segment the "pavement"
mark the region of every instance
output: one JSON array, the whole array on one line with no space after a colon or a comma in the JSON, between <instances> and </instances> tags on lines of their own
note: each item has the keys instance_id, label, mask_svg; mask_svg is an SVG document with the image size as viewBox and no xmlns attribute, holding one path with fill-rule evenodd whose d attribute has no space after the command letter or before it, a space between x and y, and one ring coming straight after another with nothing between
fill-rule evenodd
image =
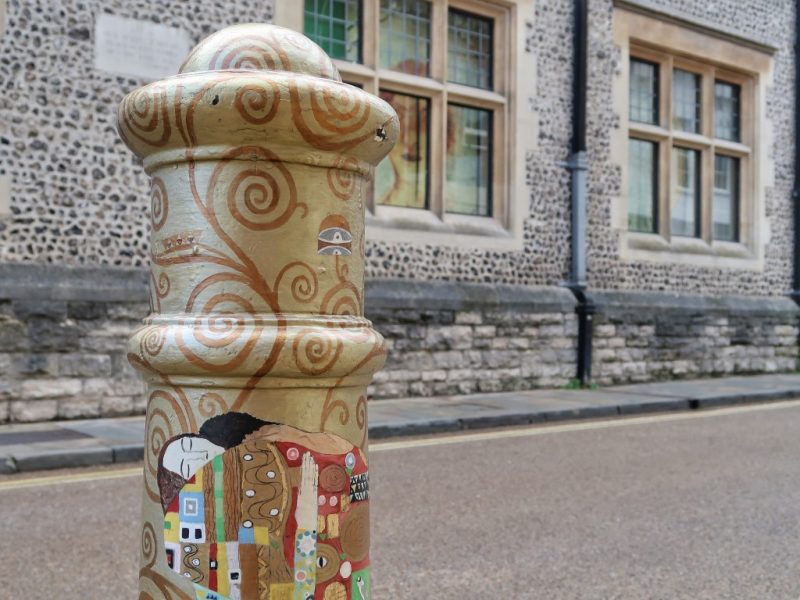
<instances>
[{"instance_id":1,"label":"pavement","mask_svg":"<svg viewBox=\"0 0 800 600\"><path fill-rule=\"evenodd\" d=\"M765 375L672 381L609 387L590 390L558 389L372 401L369 407L369 435L372 440L395 437L594 418L607 418L646 413L695 410L739 404L765 402L800 398L800 374L772 374ZM134 462L143 458L144 416L117 418L0 425L0 474Z\"/></svg>"}]
</instances>

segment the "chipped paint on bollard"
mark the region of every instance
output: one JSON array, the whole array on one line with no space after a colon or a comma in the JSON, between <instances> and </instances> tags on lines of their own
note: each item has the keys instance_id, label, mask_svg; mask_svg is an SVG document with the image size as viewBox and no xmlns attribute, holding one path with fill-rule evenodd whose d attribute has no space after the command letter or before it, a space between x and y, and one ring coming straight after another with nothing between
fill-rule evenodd
<instances>
[{"instance_id":1,"label":"chipped paint on bollard","mask_svg":"<svg viewBox=\"0 0 800 600\"><path fill-rule=\"evenodd\" d=\"M231 26L205 39L189 55L177 76L137 89L123 100L118 113L119 133L151 176L151 314L129 342L129 359L148 382L140 599L366 599L370 597L366 386L385 360L384 342L363 316L365 198L374 166L389 152L397 137L397 118L388 103L342 82L333 63L318 46L296 32L267 24Z\"/></svg>"}]
</instances>

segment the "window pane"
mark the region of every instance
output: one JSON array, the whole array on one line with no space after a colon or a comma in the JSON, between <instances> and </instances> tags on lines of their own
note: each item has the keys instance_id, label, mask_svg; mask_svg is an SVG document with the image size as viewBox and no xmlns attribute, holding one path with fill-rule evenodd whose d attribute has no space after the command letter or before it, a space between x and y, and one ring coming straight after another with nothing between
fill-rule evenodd
<instances>
[{"instance_id":1,"label":"window pane","mask_svg":"<svg viewBox=\"0 0 800 600\"><path fill-rule=\"evenodd\" d=\"M715 84L715 136L719 138L734 141L739 141L740 137L740 86L718 81Z\"/></svg>"},{"instance_id":2,"label":"window pane","mask_svg":"<svg viewBox=\"0 0 800 600\"><path fill-rule=\"evenodd\" d=\"M493 23L491 19L477 16L450 8L448 15L448 81L486 89L492 89Z\"/></svg>"},{"instance_id":3,"label":"window pane","mask_svg":"<svg viewBox=\"0 0 800 600\"><path fill-rule=\"evenodd\" d=\"M673 127L680 130L693 133L699 133L700 129L701 96L700 85L700 76L690 72L675 69L673 73Z\"/></svg>"},{"instance_id":4,"label":"window pane","mask_svg":"<svg viewBox=\"0 0 800 600\"><path fill-rule=\"evenodd\" d=\"M323 48L331 57L360 63L360 0L305 0L304 27L305 34Z\"/></svg>"},{"instance_id":5,"label":"window pane","mask_svg":"<svg viewBox=\"0 0 800 600\"><path fill-rule=\"evenodd\" d=\"M672 187L673 193L672 204L671 235L681 236L698 237L699 233L699 221L698 214L699 210L700 176L700 152L695 150L680 148L675 147L673 151L672 178Z\"/></svg>"},{"instance_id":6,"label":"window pane","mask_svg":"<svg viewBox=\"0 0 800 600\"><path fill-rule=\"evenodd\" d=\"M431 4L425 0L381 0L380 23L380 67L428 77L430 60L431 30Z\"/></svg>"},{"instance_id":7,"label":"window pane","mask_svg":"<svg viewBox=\"0 0 800 600\"><path fill-rule=\"evenodd\" d=\"M713 237L718 240L731 241L738 241L738 206L739 184L739 160L731 157L716 155L715 161L713 208L712 212L713 220Z\"/></svg>"},{"instance_id":8,"label":"window pane","mask_svg":"<svg viewBox=\"0 0 800 600\"><path fill-rule=\"evenodd\" d=\"M657 182L658 148L657 143L636 139L629 139L628 228L633 231L652 233L656 231L657 197Z\"/></svg>"},{"instance_id":9,"label":"window pane","mask_svg":"<svg viewBox=\"0 0 800 600\"><path fill-rule=\"evenodd\" d=\"M376 202L380 204L418 208L426 208L428 192L428 123L429 101L423 98L381 90L380 97L389 103L395 110L399 118L400 128L397 143L387 157L377 166L375 178Z\"/></svg>"},{"instance_id":10,"label":"window pane","mask_svg":"<svg viewBox=\"0 0 800 600\"><path fill-rule=\"evenodd\" d=\"M492 112L485 110L450 104L448 108L448 137L446 167L446 191L445 206L447 211L465 214L487 216L491 213L491 180Z\"/></svg>"},{"instance_id":11,"label":"window pane","mask_svg":"<svg viewBox=\"0 0 800 600\"><path fill-rule=\"evenodd\" d=\"M658 112L658 65L638 60L631 60L630 67L629 109L630 120L643 123L658 124L659 119Z\"/></svg>"}]
</instances>

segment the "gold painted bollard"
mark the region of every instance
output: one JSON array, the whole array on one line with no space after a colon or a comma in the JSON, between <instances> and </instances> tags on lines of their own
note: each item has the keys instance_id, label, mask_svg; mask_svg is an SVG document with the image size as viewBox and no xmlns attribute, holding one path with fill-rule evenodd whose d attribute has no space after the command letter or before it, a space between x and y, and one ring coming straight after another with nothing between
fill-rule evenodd
<instances>
[{"instance_id":1,"label":"gold painted bollard","mask_svg":"<svg viewBox=\"0 0 800 600\"><path fill-rule=\"evenodd\" d=\"M297 32L269 25L252 24L226 28L203 41L189 55L177 76L137 89L123 100L118 113L119 133L151 177L151 314L129 342L129 361L143 373L148 385L140 599L365 600L370 598L366 385L385 360L383 341L363 316L364 203L373 167L389 152L397 137L397 117L388 103L341 82L335 66L320 48Z\"/></svg>"}]
</instances>

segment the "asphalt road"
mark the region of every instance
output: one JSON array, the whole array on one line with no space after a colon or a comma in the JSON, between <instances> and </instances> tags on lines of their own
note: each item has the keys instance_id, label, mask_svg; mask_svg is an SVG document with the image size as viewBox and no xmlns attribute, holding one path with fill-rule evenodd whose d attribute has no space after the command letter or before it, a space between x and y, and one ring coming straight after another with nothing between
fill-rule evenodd
<instances>
[{"instance_id":1,"label":"asphalt road","mask_svg":"<svg viewBox=\"0 0 800 600\"><path fill-rule=\"evenodd\" d=\"M800 589L800 401L740 409L502 431L456 437L437 437L374 445L371 461L374 591L375 599L673 599L798 600ZM0 478L0 599L135 599L138 546L139 476L117 468L54 474L63 479L31 483L28 477ZM81 480L64 482L64 477L78 476Z\"/></svg>"}]
</instances>

